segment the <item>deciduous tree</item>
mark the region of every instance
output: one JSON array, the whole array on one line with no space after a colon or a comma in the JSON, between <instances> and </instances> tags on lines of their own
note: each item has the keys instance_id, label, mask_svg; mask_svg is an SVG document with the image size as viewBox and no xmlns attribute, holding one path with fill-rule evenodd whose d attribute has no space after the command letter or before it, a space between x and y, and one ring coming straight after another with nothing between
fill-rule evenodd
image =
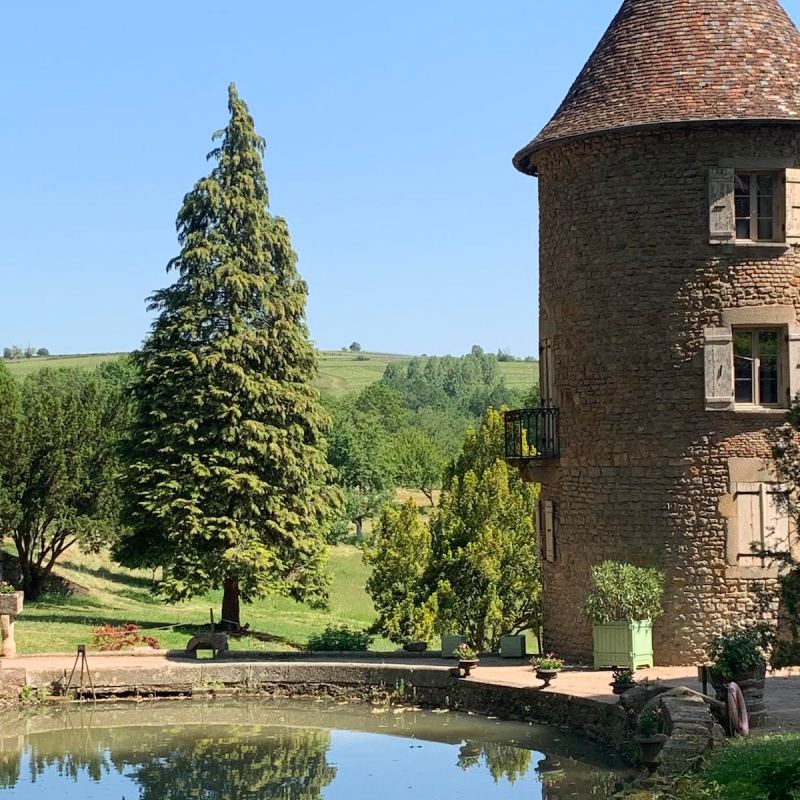
<instances>
[{"instance_id":1,"label":"deciduous tree","mask_svg":"<svg viewBox=\"0 0 800 800\"><path fill-rule=\"evenodd\" d=\"M117 531L117 501L118 441L130 420L130 404L120 377L123 365L109 365L92 372L76 369L43 369L27 377L18 400L2 401L2 437L6 443L0 450L0 499L0 530L13 541L19 558L26 598L35 600L42 592L47 578L60 557L76 543L91 552L111 542ZM7 385L4 391L0 380L0 394L14 398Z\"/></svg>"},{"instance_id":2,"label":"deciduous tree","mask_svg":"<svg viewBox=\"0 0 800 800\"><path fill-rule=\"evenodd\" d=\"M440 487L446 462L445 455L432 438L416 428L408 428L400 434L394 445L394 455L398 481L401 486L419 490L427 497L431 506L434 506L434 491Z\"/></svg>"},{"instance_id":3,"label":"deciduous tree","mask_svg":"<svg viewBox=\"0 0 800 800\"><path fill-rule=\"evenodd\" d=\"M229 91L229 124L215 136L220 145L209 155L215 166L186 196L177 223L181 253L168 264L176 283L154 294L151 307L158 315L143 349L134 357L142 376L137 392L140 411L132 439L127 515L131 530L117 551L124 564L164 567L160 590L172 601L223 587L222 617L234 628L240 624L239 603L274 592L318 604L326 602L324 523L336 499L330 485L324 436L329 420L312 385L317 365L305 321L307 286L298 273L286 222L268 212L268 191L262 164L264 140L256 134L250 113L232 84Z\"/></svg>"}]
</instances>

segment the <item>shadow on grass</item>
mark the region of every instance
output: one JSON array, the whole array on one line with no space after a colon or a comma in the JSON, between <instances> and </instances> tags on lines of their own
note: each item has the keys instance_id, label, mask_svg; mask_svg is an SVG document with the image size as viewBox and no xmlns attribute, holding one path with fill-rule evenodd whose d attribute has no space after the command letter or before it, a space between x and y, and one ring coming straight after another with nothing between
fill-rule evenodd
<instances>
[{"instance_id":1,"label":"shadow on grass","mask_svg":"<svg viewBox=\"0 0 800 800\"><path fill-rule=\"evenodd\" d=\"M62 562L61 566L69 569L78 574L89 575L99 579L107 581L111 583L116 583L148 590L148 593L152 591L154 584L152 579L147 577L133 575L129 573L116 571L105 567L90 567L67 560Z\"/></svg>"}]
</instances>

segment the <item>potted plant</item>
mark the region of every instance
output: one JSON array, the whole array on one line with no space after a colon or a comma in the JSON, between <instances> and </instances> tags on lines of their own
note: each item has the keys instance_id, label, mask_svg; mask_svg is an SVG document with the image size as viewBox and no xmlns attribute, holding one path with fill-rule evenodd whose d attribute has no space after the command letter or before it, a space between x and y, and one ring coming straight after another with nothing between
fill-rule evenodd
<instances>
[{"instance_id":1,"label":"potted plant","mask_svg":"<svg viewBox=\"0 0 800 800\"><path fill-rule=\"evenodd\" d=\"M615 695L620 695L632 688L638 685L634 677L634 671L627 667L613 666L612 671L613 679L610 685Z\"/></svg>"},{"instance_id":2,"label":"potted plant","mask_svg":"<svg viewBox=\"0 0 800 800\"><path fill-rule=\"evenodd\" d=\"M547 688L550 684L558 675L564 665L563 660L556 658L552 653L544 657L535 657L531 660L531 664L536 673L536 678L545 682L543 688Z\"/></svg>"},{"instance_id":3,"label":"potted plant","mask_svg":"<svg viewBox=\"0 0 800 800\"><path fill-rule=\"evenodd\" d=\"M751 727L758 727L764 724L766 719L766 709L764 701L765 681L767 664L765 656L765 630L759 625L734 629L714 638L709 646L709 654L712 664L709 675L718 700L727 702L728 685L734 681L743 692Z\"/></svg>"},{"instance_id":4,"label":"potted plant","mask_svg":"<svg viewBox=\"0 0 800 800\"><path fill-rule=\"evenodd\" d=\"M15 589L12 585L6 582L0 581L0 616L9 616L14 617L20 614L23 608L24 598L24 593Z\"/></svg>"},{"instance_id":5,"label":"potted plant","mask_svg":"<svg viewBox=\"0 0 800 800\"><path fill-rule=\"evenodd\" d=\"M639 567L629 564L608 561L591 568L592 589L584 606L584 615L593 625L594 667L598 669L620 666L635 670L641 667L653 667L652 622L663 614L662 602L664 582L664 574L656 569Z\"/></svg>"},{"instance_id":6,"label":"potted plant","mask_svg":"<svg viewBox=\"0 0 800 800\"><path fill-rule=\"evenodd\" d=\"M669 737L660 732L661 714L655 710L646 710L640 714L638 720L639 734L636 739L640 746L641 762L651 770L656 768L660 762L660 752Z\"/></svg>"},{"instance_id":7,"label":"potted plant","mask_svg":"<svg viewBox=\"0 0 800 800\"><path fill-rule=\"evenodd\" d=\"M478 664L479 660L477 651L465 643L461 643L453 652L453 656L458 659L459 672L461 677L469 677L472 670Z\"/></svg>"}]
</instances>

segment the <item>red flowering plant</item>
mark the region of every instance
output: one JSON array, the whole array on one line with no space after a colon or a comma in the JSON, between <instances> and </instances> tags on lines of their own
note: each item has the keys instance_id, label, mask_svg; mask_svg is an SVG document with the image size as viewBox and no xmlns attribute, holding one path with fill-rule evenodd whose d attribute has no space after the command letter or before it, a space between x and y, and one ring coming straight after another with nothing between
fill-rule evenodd
<instances>
[{"instance_id":1,"label":"red flowering plant","mask_svg":"<svg viewBox=\"0 0 800 800\"><path fill-rule=\"evenodd\" d=\"M465 643L461 643L452 654L460 661L477 661L479 655L477 651Z\"/></svg>"},{"instance_id":2,"label":"red flowering plant","mask_svg":"<svg viewBox=\"0 0 800 800\"><path fill-rule=\"evenodd\" d=\"M160 644L156 638L149 636L142 636L140 626L130 623L121 626L105 625L96 627L92 630L93 635L92 648L101 651L119 651L128 647L147 646L153 649L160 649Z\"/></svg>"}]
</instances>

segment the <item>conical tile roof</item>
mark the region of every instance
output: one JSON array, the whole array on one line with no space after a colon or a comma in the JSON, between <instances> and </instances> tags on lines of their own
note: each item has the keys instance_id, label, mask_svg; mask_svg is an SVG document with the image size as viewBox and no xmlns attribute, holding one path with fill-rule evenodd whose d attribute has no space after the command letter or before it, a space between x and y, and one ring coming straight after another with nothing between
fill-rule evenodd
<instances>
[{"instance_id":1,"label":"conical tile roof","mask_svg":"<svg viewBox=\"0 0 800 800\"><path fill-rule=\"evenodd\" d=\"M514 165L523 172L536 173L535 152L555 141L615 129L675 123L743 120L800 121L800 33L777 0L626 0L555 115L537 138L515 156Z\"/></svg>"}]
</instances>

